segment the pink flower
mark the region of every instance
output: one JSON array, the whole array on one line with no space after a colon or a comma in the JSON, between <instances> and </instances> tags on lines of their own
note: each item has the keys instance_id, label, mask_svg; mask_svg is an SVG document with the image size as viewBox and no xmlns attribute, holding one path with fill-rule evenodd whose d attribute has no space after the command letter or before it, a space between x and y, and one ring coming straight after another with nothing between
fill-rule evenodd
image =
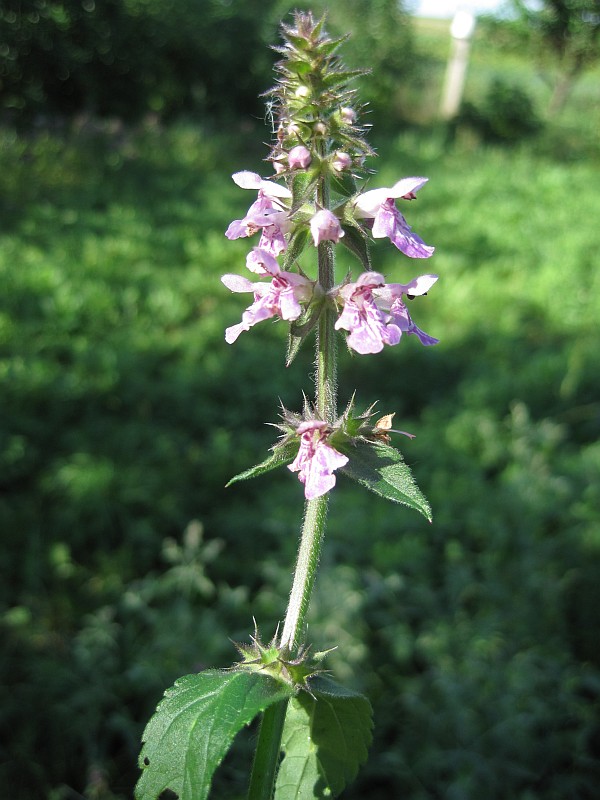
<instances>
[{"instance_id":1,"label":"pink flower","mask_svg":"<svg viewBox=\"0 0 600 800\"><path fill-rule=\"evenodd\" d=\"M434 275L421 276L406 284L386 284L382 275L373 271L362 274L355 283L348 283L338 288L338 295L345 304L334 328L348 330L347 345L360 354L367 354L380 352L386 344L392 346L398 344L403 333L416 334L424 345L436 344L438 340L426 334L414 324L402 298L425 294L438 278Z\"/></svg>"},{"instance_id":2,"label":"pink flower","mask_svg":"<svg viewBox=\"0 0 600 800\"><path fill-rule=\"evenodd\" d=\"M416 278L408 284L388 284L374 291L375 301L380 309L389 311L391 321L404 333L416 335L424 346L436 345L440 340L427 334L414 323L403 300L404 297L412 298L426 294L439 277L436 275L424 275Z\"/></svg>"},{"instance_id":3,"label":"pink flower","mask_svg":"<svg viewBox=\"0 0 600 800\"><path fill-rule=\"evenodd\" d=\"M368 272L362 274L355 283L349 283L342 286L339 290L339 295L344 303L343 311L335 324L336 329L342 328L348 331L347 344L358 353L363 354L376 353L382 351L384 344L395 345L400 341L401 331L397 325L391 323L389 316L384 314L376 305L373 295L374 290L385 285L383 276L374 272Z\"/></svg>"},{"instance_id":4,"label":"pink flower","mask_svg":"<svg viewBox=\"0 0 600 800\"><path fill-rule=\"evenodd\" d=\"M290 150L288 157L288 164L290 169L297 169L299 168L304 169L310 165L312 159L310 151L304 145L298 145Z\"/></svg>"},{"instance_id":5,"label":"pink flower","mask_svg":"<svg viewBox=\"0 0 600 800\"><path fill-rule=\"evenodd\" d=\"M226 329L225 338L227 343L232 344L243 331L247 331L258 322L276 316L288 321L296 320L302 313L302 303L310 300L314 284L303 276L293 273L282 271L274 257L267 251L255 247L248 255L246 265L251 271L261 275L270 275L272 279L271 283L253 282L244 277L231 274L222 275L221 281L233 292L254 292L254 302L244 312L240 323Z\"/></svg>"},{"instance_id":6,"label":"pink flower","mask_svg":"<svg viewBox=\"0 0 600 800\"><path fill-rule=\"evenodd\" d=\"M326 209L322 209L313 216L310 221L310 225L311 233L316 247L321 241L328 240L338 243L340 238L344 235L339 219L330 211Z\"/></svg>"},{"instance_id":7,"label":"pink flower","mask_svg":"<svg viewBox=\"0 0 600 800\"><path fill-rule=\"evenodd\" d=\"M308 420L299 425L296 432L301 438L299 451L294 461L287 466L291 471L299 473L298 477L305 487L305 499L311 500L324 494L334 487L336 478L332 471L345 465L350 459L327 444L328 426L326 422L318 420Z\"/></svg>"},{"instance_id":8,"label":"pink flower","mask_svg":"<svg viewBox=\"0 0 600 800\"><path fill-rule=\"evenodd\" d=\"M285 236L291 230L286 201L291 200L292 194L287 188L273 182L261 178L258 174L247 171L237 172L232 176L235 183L242 188L258 190L258 198L250 207L245 217L240 220L234 220L229 226L225 234L229 240L250 236L262 229L259 247L272 255L277 256L287 248Z\"/></svg>"},{"instance_id":9,"label":"pink flower","mask_svg":"<svg viewBox=\"0 0 600 800\"><path fill-rule=\"evenodd\" d=\"M412 232L404 217L396 207L395 200L399 198L404 199L415 199L417 191L427 182L428 178L412 177L400 180L393 187L371 190L359 195L355 202L356 215L367 220L367 224L372 226L372 234L374 238L381 238L388 237L397 248L410 257L415 258L429 258L433 253L435 248L425 244L422 239Z\"/></svg>"}]
</instances>

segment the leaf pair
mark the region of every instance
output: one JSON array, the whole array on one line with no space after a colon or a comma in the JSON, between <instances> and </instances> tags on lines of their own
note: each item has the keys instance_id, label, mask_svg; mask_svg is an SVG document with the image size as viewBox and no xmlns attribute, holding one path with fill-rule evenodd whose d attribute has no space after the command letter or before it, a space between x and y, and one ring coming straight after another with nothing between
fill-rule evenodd
<instances>
[{"instance_id":1,"label":"leaf pair","mask_svg":"<svg viewBox=\"0 0 600 800\"><path fill-rule=\"evenodd\" d=\"M166 789L174 792L180 800L207 800L213 775L230 747L236 734L259 714L275 703L289 701L282 741L284 756L277 778L274 800L292 800L337 796L356 775L359 766L366 761L372 728L371 707L367 699L338 685L329 678L318 676L310 681L310 693L303 691L295 695L293 687L261 673L239 670L225 671L210 670L182 677L167 692L144 731L140 763L143 772L136 788L136 800L157 800Z\"/></svg>"},{"instance_id":2,"label":"leaf pair","mask_svg":"<svg viewBox=\"0 0 600 800\"><path fill-rule=\"evenodd\" d=\"M430 523L432 518L430 505L418 487L409 468L400 452L387 444L359 441L352 444L341 444L336 441L335 447L350 459L340 471L366 488L382 497L407 506L421 513ZM269 457L264 461L235 476L228 482L227 486L240 481L256 477L293 460L297 451L297 446L292 440L282 445L274 447Z\"/></svg>"}]
</instances>

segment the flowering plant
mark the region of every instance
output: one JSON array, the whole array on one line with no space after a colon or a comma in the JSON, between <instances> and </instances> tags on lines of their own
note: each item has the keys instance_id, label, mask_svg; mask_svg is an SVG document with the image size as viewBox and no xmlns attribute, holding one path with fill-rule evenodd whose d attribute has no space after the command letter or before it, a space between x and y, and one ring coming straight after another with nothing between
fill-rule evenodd
<instances>
[{"instance_id":1,"label":"flowering plant","mask_svg":"<svg viewBox=\"0 0 600 800\"><path fill-rule=\"evenodd\" d=\"M140 762L143 771L135 793L139 800L156 800L168 789L182 800L202 800L208 796L213 774L239 730L261 714L261 724L248 794L250 800L338 796L366 759L372 726L369 700L335 683L320 667L324 653L311 655L305 639L306 618L324 534L329 496L340 473L387 499L411 507L431 519L430 509L398 450L390 444L392 432L413 438L413 434L393 430L391 412L375 420L374 405L359 414L353 395L340 415L337 408L337 340L343 336L349 349L361 355L375 354L413 333L427 347L438 342L414 323L405 301L425 295L438 279L428 273L403 283L390 283L370 266L369 241L387 237L405 257L427 259L435 250L412 231L398 205L414 199L428 179L421 177L402 178L391 187L361 190L360 182L368 176L364 160L373 153L358 122L360 109L349 83L359 72L346 70L335 55L343 39L332 40L310 13L295 13L293 25L284 26L277 83L269 93L277 115L276 137L268 158L275 173L269 178L244 170L232 175L237 186L257 193L244 218L232 221L225 234L230 240L261 235L248 254L245 268L260 280L236 274L223 275L222 282L230 291L254 295L239 323L226 328L225 339L229 345L261 321L276 318L288 324L287 364L292 361L304 340L316 333L315 402L304 399L301 413L283 409L277 427L281 434L265 460L232 478L229 485L284 466L299 480L305 499L305 511L295 571L285 619L268 645L263 643L256 627L249 643L237 645L242 659L227 671L210 670L182 678L168 691L146 728ZM360 262L361 271L356 279L335 280L335 246L346 246ZM300 265L300 257L316 253L316 270L309 276Z\"/></svg>"}]
</instances>

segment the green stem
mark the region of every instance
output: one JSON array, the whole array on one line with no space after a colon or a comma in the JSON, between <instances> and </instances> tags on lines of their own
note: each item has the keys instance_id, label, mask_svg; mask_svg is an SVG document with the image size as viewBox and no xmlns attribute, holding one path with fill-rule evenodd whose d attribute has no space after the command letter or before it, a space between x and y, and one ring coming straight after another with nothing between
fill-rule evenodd
<instances>
[{"instance_id":1,"label":"green stem","mask_svg":"<svg viewBox=\"0 0 600 800\"><path fill-rule=\"evenodd\" d=\"M293 652L297 647L305 626L308 609L316 575L327 515L328 495L323 495L306 503L301 539L288 606L280 643L281 647Z\"/></svg>"},{"instance_id":2,"label":"green stem","mask_svg":"<svg viewBox=\"0 0 600 800\"><path fill-rule=\"evenodd\" d=\"M326 494L306 503L300 546L280 645L292 652L297 648L305 623L318 565L327 516L328 498ZM333 424L337 411L337 385L335 311L330 305L326 304L319 320L316 357L316 409L321 418ZM335 256L332 241L324 241L318 245L318 260L319 282L324 291L328 292L335 283ZM325 177L319 186L317 199L322 208L329 208L329 182Z\"/></svg>"},{"instance_id":3,"label":"green stem","mask_svg":"<svg viewBox=\"0 0 600 800\"><path fill-rule=\"evenodd\" d=\"M336 351L335 310L327 303L319 320L316 360L316 408L322 418L332 423L337 415L337 366ZM319 272L319 282L324 292L328 292L333 286L335 281L335 260L333 242L325 241L318 246Z\"/></svg>"},{"instance_id":4,"label":"green stem","mask_svg":"<svg viewBox=\"0 0 600 800\"><path fill-rule=\"evenodd\" d=\"M285 719L288 701L284 700L267 708L263 714L260 726L258 741L255 753L248 793L247 800L272 800L274 784L280 753L282 732Z\"/></svg>"},{"instance_id":5,"label":"green stem","mask_svg":"<svg viewBox=\"0 0 600 800\"><path fill-rule=\"evenodd\" d=\"M315 581L326 524L328 504L328 494L306 502L300 545L283 629L279 646L293 655L297 650L303 637L311 596ZM262 719L248 795L248 800L271 800L280 756L282 735L288 701L282 701L266 710ZM319 321L316 356L316 387L315 408L320 417L333 424L337 413L337 384L335 318L334 308L326 304ZM319 282L324 292L328 292L335 284L335 260L333 242L325 241L318 245L318 264ZM321 208L329 208L329 181L324 177L317 191L317 201Z\"/></svg>"}]
</instances>

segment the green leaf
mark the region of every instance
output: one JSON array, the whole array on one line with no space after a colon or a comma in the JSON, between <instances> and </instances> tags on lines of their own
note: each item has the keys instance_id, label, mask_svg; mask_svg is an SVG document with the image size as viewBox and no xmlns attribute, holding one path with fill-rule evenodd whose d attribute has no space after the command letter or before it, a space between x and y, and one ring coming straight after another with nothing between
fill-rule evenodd
<instances>
[{"instance_id":1,"label":"green leaf","mask_svg":"<svg viewBox=\"0 0 600 800\"><path fill-rule=\"evenodd\" d=\"M236 734L258 714L274 703L288 698L293 692L292 688L263 674L241 670L228 671L209 670L204 672L182 677L167 691L145 729L139 762L143 772L135 791L136 800L156 800L167 788L178 795L179 800L205 800L209 792L213 774L228 750Z\"/></svg>"},{"instance_id":2,"label":"green leaf","mask_svg":"<svg viewBox=\"0 0 600 800\"><path fill-rule=\"evenodd\" d=\"M340 240L349 251L360 260L366 272L372 269L370 258L367 239L361 230L350 224L343 224L344 235Z\"/></svg>"},{"instance_id":3,"label":"green leaf","mask_svg":"<svg viewBox=\"0 0 600 800\"><path fill-rule=\"evenodd\" d=\"M297 354L302 343L315 327L319 319L322 309L322 303L314 303L300 319L291 323L288 340L285 365L289 367Z\"/></svg>"},{"instance_id":4,"label":"green leaf","mask_svg":"<svg viewBox=\"0 0 600 800\"><path fill-rule=\"evenodd\" d=\"M299 441L289 440L291 441L275 446L272 450L271 455L264 461L238 474L229 480L225 487L228 487L237 482L257 477L282 465L289 463L295 459L299 445Z\"/></svg>"},{"instance_id":5,"label":"green leaf","mask_svg":"<svg viewBox=\"0 0 600 800\"><path fill-rule=\"evenodd\" d=\"M349 461L340 471L375 493L392 501L406 505L420 512L431 522L432 518L430 505L418 487L400 452L387 444L360 442L354 446L340 445L336 442L336 448L349 457Z\"/></svg>"},{"instance_id":6,"label":"green leaf","mask_svg":"<svg viewBox=\"0 0 600 800\"><path fill-rule=\"evenodd\" d=\"M301 800L338 796L355 777L359 767L367 758L367 751L372 739L372 711L368 698L339 686L329 678L318 676L310 681L310 693L302 692L290 701L286 717L282 741L284 757L278 773L275 792L275 800Z\"/></svg>"},{"instance_id":7,"label":"green leaf","mask_svg":"<svg viewBox=\"0 0 600 800\"><path fill-rule=\"evenodd\" d=\"M318 180L320 176L320 170L317 163L304 171L296 171L292 180L292 186L293 200L291 210L292 215L306 203L313 203L315 198L315 192Z\"/></svg>"},{"instance_id":8,"label":"green leaf","mask_svg":"<svg viewBox=\"0 0 600 800\"><path fill-rule=\"evenodd\" d=\"M357 194L356 182L354 176L349 171L344 171L331 177L331 185L332 191L344 198L345 200Z\"/></svg>"},{"instance_id":9,"label":"green leaf","mask_svg":"<svg viewBox=\"0 0 600 800\"><path fill-rule=\"evenodd\" d=\"M289 271L292 266L302 253L309 243L309 237L310 235L308 229L299 228L292 236L284 255L282 266L283 270Z\"/></svg>"},{"instance_id":10,"label":"green leaf","mask_svg":"<svg viewBox=\"0 0 600 800\"><path fill-rule=\"evenodd\" d=\"M334 70L330 70L323 78L323 85L328 88L340 87L340 88L357 78L359 78L369 74L370 70L366 69L338 69Z\"/></svg>"}]
</instances>

